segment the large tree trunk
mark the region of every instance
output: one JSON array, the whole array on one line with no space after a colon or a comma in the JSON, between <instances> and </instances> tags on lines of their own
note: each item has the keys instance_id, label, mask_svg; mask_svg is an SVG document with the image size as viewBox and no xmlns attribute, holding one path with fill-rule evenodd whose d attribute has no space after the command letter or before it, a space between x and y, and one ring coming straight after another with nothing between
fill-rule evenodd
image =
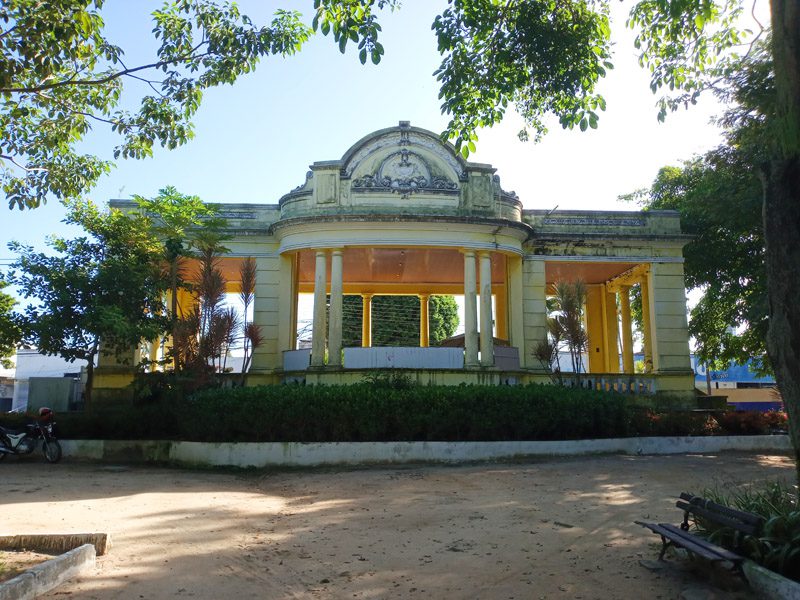
<instances>
[{"instance_id":1,"label":"large tree trunk","mask_svg":"<svg viewBox=\"0 0 800 600\"><path fill-rule=\"evenodd\" d=\"M773 148L770 169L766 179L764 206L764 220L766 244L766 265L769 299L769 329L767 339L768 352L788 414L798 478L800 483L800 3L796 0L771 0L774 63L777 98Z\"/></svg>"},{"instance_id":2,"label":"large tree trunk","mask_svg":"<svg viewBox=\"0 0 800 600\"><path fill-rule=\"evenodd\" d=\"M792 437L799 482L800 475L800 210L800 156L784 160L772 159L765 192L764 215L766 238L766 268L768 279L769 303L769 329L767 339L768 352L789 418L789 426Z\"/></svg>"}]
</instances>

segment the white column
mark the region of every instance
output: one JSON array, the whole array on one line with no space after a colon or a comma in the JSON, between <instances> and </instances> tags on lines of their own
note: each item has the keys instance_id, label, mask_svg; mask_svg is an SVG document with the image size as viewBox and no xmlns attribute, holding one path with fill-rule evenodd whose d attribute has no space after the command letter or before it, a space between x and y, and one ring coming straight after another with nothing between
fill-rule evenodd
<instances>
[{"instance_id":1,"label":"white column","mask_svg":"<svg viewBox=\"0 0 800 600\"><path fill-rule=\"evenodd\" d=\"M475 252L470 250L464 250L464 284L465 328L465 367L478 367L478 343L477 320L476 275Z\"/></svg>"},{"instance_id":2,"label":"white column","mask_svg":"<svg viewBox=\"0 0 800 600\"><path fill-rule=\"evenodd\" d=\"M479 256L480 260L480 336L481 366L493 366L494 362L493 353L493 329L492 306L491 263L491 256L489 252L481 252Z\"/></svg>"},{"instance_id":3,"label":"white column","mask_svg":"<svg viewBox=\"0 0 800 600\"><path fill-rule=\"evenodd\" d=\"M331 290L329 322L328 347L329 351L328 360L328 366L341 366L342 335L343 303L343 259L341 250L333 250L331 262Z\"/></svg>"},{"instance_id":4,"label":"white column","mask_svg":"<svg viewBox=\"0 0 800 600\"><path fill-rule=\"evenodd\" d=\"M320 367L324 366L325 351L326 319L326 281L327 277L326 268L326 258L327 252L319 249L316 254L314 297L314 306L312 330L312 343L311 366L316 367Z\"/></svg>"}]
</instances>

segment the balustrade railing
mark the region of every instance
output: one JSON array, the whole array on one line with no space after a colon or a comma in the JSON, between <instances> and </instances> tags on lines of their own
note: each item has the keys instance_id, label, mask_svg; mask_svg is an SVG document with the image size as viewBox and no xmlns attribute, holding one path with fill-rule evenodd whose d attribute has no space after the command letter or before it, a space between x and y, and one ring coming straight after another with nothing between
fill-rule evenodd
<instances>
[{"instance_id":1,"label":"balustrade railing","mask_svg":"<svg viewBox=\"0 0 800 600\"><path fill-rule=\"evenodd\" d=\"M616 391L623 394L652 395L656 393L656 378L652 375L639 375L608 373L591 373L581 374L580 378L571 373L561 373L565 387L578 387L582 388L609 391Z\"/></svg>"}]
</instances>

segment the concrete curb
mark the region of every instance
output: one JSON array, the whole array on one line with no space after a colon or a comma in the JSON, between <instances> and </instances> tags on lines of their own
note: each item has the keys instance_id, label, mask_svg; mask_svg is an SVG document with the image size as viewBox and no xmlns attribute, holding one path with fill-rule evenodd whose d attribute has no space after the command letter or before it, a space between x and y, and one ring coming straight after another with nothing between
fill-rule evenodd
<instances>
[{"instance_id":1,"label":"concrete curb","mask_svg":"<svg viewBox=\"0 0 800 600\"><path fill-rule=\"evenodd\" d=\"M755 591L759 593L759 597L765 600L800 600L800 583L791 580L761 566L747 559L743 564L743 570L746 578L751 588Z\"/></svg>"},{"instance_id":2,"label":"concrete curb","mask_svg":"<svg viewBox=\"0 0 800 600\"><path fill-rule=\"evenodd\" d=\"M110 535L106 533L83 533L81 534L34 534L0 535L0 549L7 550L21 550L25 549L40 552L63 553L69 551L86 544L94 545L97 557L106 554L111 545Z\"/></svg>"},{"instance_id":3,"label":"concrete curb","mask_svg":"<svg viewBox=\"0 0 800 600\"><path fill-rule=\"evenodd\" d=\"M6 582L0 584L0 600L29 600L49 591L85 570L95 566L96 556L95 547L91 544L85 544L52 559L35 566L18 576Z\"/></svg>"},{"instance_id":4,"label":"concrete curb","mask_svg":"<svg viewBox=\"0 0 800 600\"><path fill-rule=\"evenodd\" d=\"M190 466L281 467L381 464L399 464L413 462L456 463L543 457L576 456L600 454L660 455L733 451L788 452L792 446L787 435L768 436L647 437L560 441L437 442L241 443L211 443L174 441L62 440L64 455L73 458L134 463L167 463Z\"/></svg>"}]
</instances>

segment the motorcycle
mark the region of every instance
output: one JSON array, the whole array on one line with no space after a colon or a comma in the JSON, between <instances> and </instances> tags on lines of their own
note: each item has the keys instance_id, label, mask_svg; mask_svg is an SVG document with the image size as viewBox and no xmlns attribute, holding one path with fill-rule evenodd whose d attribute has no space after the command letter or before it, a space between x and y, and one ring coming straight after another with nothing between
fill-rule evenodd
<instances>
[{"instance_id":1,"label":"motorcycle","mask_svg":"<svg viewBox=\"0 0 800 600\"><path fill-rule=\"evenodd\" d=\"M35 422L26 424L24 430L13 430L0 426L0 460L4 459L7 454L23 455L32 453L41 442L43 454L48 463L57 463L62 458L62 449L54 433L55 422L53 420L54 414L51 409L44 407L39 409L39 418Z\"/></svg>"}]
</instances>

